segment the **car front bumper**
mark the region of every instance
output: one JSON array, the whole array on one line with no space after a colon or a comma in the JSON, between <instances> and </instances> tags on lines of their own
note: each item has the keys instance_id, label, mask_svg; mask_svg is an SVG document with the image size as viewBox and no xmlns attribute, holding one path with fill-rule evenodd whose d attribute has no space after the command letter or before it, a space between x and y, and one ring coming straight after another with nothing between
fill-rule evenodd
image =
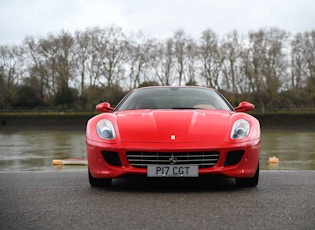
<instances>
[{"instance_id":1,"label":"car front bumper","mask_svg":"<svg viewBox=\"0 0 315 230\"><path fill-rule=\"evenodd\" d=\"M214 166L201 168L198 169L198 175L217 174L233 178L249 178L254 176L258 166L260 149L260 139L250 141L230 143L224 142L190 143L148 143L122 142L110 144L86 139L86 147L89 171L94 178L116 178L131 175L147 175L147 168L132 166L128 160L127 153L131 151L169 153L175 156L183 152L217 151L219 154L218 158ZM236 160L232 160L235 153L239 153L241 150L242 154L240 158ZM111 155L109 158L106 154Z\"/></svg>"}]
</instances>

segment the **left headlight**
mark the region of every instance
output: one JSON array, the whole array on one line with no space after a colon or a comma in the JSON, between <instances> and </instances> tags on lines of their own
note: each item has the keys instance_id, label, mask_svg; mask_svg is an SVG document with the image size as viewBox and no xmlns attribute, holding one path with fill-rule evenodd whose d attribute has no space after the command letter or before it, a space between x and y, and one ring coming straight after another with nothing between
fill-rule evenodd
<instances>
[{"instance_id":1,"label":"left headlight","mask_svg":"<svg viewBox=\"0 0 315 230\"><path fill-rule=\"evenodd\" d=\"M247 137L249 133L250 129L250 124L247 120L243 119L238 119L240 120L236 120L233 125L230 136L231 139L241 139Z\"/></svg>"},{"instance_id":2,"label":"left headlight","mask_svg":"<svg viewBox=\"0 0 315 230\"><path fill-rule=\"evenodd\" d=\"M98 120L96 127L99 138L100 137L104 139L112 140L116 138L116 136L115 132L114 127L111 121L104 119L99 121Z\"/></svg>"}]
</instances>

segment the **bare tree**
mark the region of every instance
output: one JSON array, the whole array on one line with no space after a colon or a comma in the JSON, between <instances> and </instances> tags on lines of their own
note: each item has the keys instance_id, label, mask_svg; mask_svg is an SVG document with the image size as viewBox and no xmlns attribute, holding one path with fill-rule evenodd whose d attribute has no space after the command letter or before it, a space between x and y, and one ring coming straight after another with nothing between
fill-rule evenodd
<instances>
[{"instance_id":1,"label":"bare tree","mask_svg":"<svg viewBox=\"0 0 315 230\"><path fill-rule=\"evenodd\" d=\"M103 86L110 86L117 83L124 78L124 66L126 58L126 39L123 33L121 28L112 26L112 27L106 28L98 31L98 36L93 39L93 47L96 51L98 58L95 64L100 67L100 70L103 78L105 78L106 83L99 77L99 83Z\"/></svg>"},{"instance_id":2,"label":"bare tree","mask_svg":"<svg viewBox=\"0 0 315 230\"><path fill-rule=\"evenodd\" d=\"M181 85L184 80L185 82L185 75L187 66L187 44L189 40L189 36L185 34L184 30L180 29L175 32L173 36L174 46L174 57L176 61L176 65L175 63L177 73L178 75L178 85Z\"/></svg>"},{"instance_id":3,"label":"bare tree","mask_svg":"<svg viewBox=\"0 0 315 230\"><path fill-rule=\"evenodd\" d=\"M142 33L138 33L140 34L137 34L136 38L129 38L129 41L126 47L127 47L127 61L129 70L128 73L127 71L129 80L128 85L129 83L129 89L140 87L138 86L145 81L146 71L148 68L149 63L151 59L153 50L155 45L155 41L151 38L149 38L145 37Z\"/></svg>"},{"instance_id":4,"label":"bare tree","mask_svg":"<svg viewBox=\"0 0 315 230\"><path fill-rule=\"evenodd\" d=\"M75 48L76 62L77 70L80 76L80 89L81 95L83 95L86 87L85 86L85 82L88 74L89 64L90 66L91 54L92 50L91 49L91 38L89 35L88 31L76 31L75 34Z\"/></svg>"},{"instance_id":5,"label":"bare tree","mask_svg":"<svg viewBox=\"0 0 315 230\"><path fill-rule=\"evenodd\" d=\"M207 87L215 88L219 90L220 90L220 86L221 84L220 79L221 63L222 63L219 51L218 42L218 36L210 29L206 29L202 34L199 48L201 67L201 74L202 78L205 82Z\"/></svg>"},{"instance_id":6,"label":"bare tree","mask_svg":"<svg viewBox=\"0 0 315 230\"><path fill-rule=\"evenodd\" d=\"M223 76L223 84L226 90L230 92L234 95L237 94L244 93L246 89L246 82L244 77L241 72L241 55L243 47L242 39L238 32L235 30L226 35L223 39L221 47L221 53L223 62L221 67Z\"/></svg>"},{"instance_id":7,"label":"bare tree","mask_svg":"<svg viewBox=\"0 0 315 230\"><path fill-rule=\"evenodd\" d=\"M76 58L74 48L74 40L73 36L69 33L62 31L60 35L55 39L55 43L58 49L57 63L56 64L58 76L58 86L59 88L64 87L69 87L70 80L74 80L76 67Z\"/></svg>"},{"instance_id":8,"label":"bare tree","mask_svg":"<svg viewBox=\"0 0 315 230\"><path fill-rule=\"evenodd\" d=\"M295 92L300 88L305 87L307 82L307 78L305 74L305 69L307 69L307 64L305 52L304 40L304 36L300 33L297 33L291 43L291 84L294 92Z\"/></svg>"},{"instance_id":9,"label":"bare tree","mask_svg":"<svg viewBox=\"0 0 315 230\"><path fill-rule=\"evenodd\" d=\"M303 46L305 61L305 67L303 73L303 74L306 78L306 83L307 83L305 88L306 92L312 103L312 106L315 106L315 30L314 30L310 32L305 32L303 38Z\"/></svg>"},{"instance_id":10,"label":"bare tree","mask_svg":"<svg viewBox=\"0 0 315 230\"><path fill-rule=\"evenodd\" d=\"M0 45L0 106L7 109L11 106L18 90L24 86L31 87L31 91L36 93L36 97L50 104L63 93L73 93L82 103L82 108L91 108L103 98L107 97L116 102L115 95L123 95L125 89L130 89L145 85L157 84L162 85L194 85L199 84L220 90L224 90L229 98L237 100L236 96L248 97L262 109L277 109L278 105L293 107L315 107L315 30L297 34L289 41L290 33L277 28L262 29L255 31L251 31L244 37L235 30L224 35L220 41L218 35L210 29L203 31L200 38L196 40L192 38L181 29L177 30L169 39L163 40L153 39L140 33L136 36L126 37L121 28L112 26L104 28L95 27L80 31L76 31L74 36L64 31L38 38L26 37L22 46Z\"/></svg>"},{"instance_id":11,"label":"bare tree","mask_svg":"<svg viewBox=\"0 0 315 230\"><path fill-rule=\"evenodd\" d=\"M306 72L307 76L313 80L315 79L315 30L314 30L310 32L305 32L304 36L305 38L305 52L307 64L307 68Z\"/></svg>"},{"instance_id":12,"label":"bare tree","mask_svg":"<svg viewBox=\"0 0 315 230\"><path fill-rule=\"evenodd\" d=\"M276 109L279 98L278 96L280 91L284 89L284 85L288 82L288 63L287 56L285 52L288 37L288 33L286 31L275 28L266 31L265 49L262 68L261 70L263 75L265 79L267 90L267 94L269 97L269 101L270 105Z\"/></svg>"},{"instance_id":13,"label":"bare tree","mask_svg":"<svg viewBox=\"0 0 315 230\"><path fill-rule=\"evenodd\" d=\"M51 34L46 37L48 38L41 38L38 42L38 47L30 38L26 43L31 53L33 63L35 68L41 77L45 89L45 93L49 95L49 99L50 98L63 88L68 88L70 81L74 80L75 74L75 66L74 44L74 40L71 34L66 32L62 31L59 35L55 36Z\"/></svg>"},{"instance_id":14,"label":"bare tree","mask_svg":"<svg viewBox=\"0 0 315 230\"><path fill-rule=\"evenodd\" d=\"M153 56L151 60L150 64L154 72L154 76L157 77L151 80L156 82L156 78L160 85L171 85L173 84L175 80L174 73L174 41L171 39L167 39L166 43L165 44L160 42L155 46L155 50L153 52Z\"/></svg>"},{"instance_id":15,"label":"bare tree","mask_svg":"<svg viewBox=\"0 0 315 230\"><path fill-rule=\"evenodd\" d=\"M24 57L25 52L23 47L19 46L1 45L0 48L0 105L5 109L9 109L11 106L16 95L17 87L24 74L26 70L25 66Z\"/></svg>"},{"instance_id":16,"label":"bare tree","mask_svg":"<svg viewBox=\"0 0 315 230\"><path fill-rule=\"evenodd\" d=\"M187 64L187 71L186 69L188 81L187 80L186 85L198 85L197 79L198 81L199 77L199 72L200 68L199 53L199 48L195 41L193 39L189 39L187 42L186 50L187 54L187 61L186 66Z\"/></svg>"},{"instance_id":17,"label":"bare tree","mask_svg":"<svg viewBox=\"0 0 315 230\"><path fill-rule=\"evenodd\" d=\"M54 95L57 90L57 87L55 83L55 79L56 75L54 69L56 68L50 68L53 62L55 62L54 57L56 52L53 45L51 45L52 42L47 39L41 38L37 43L33 37L25 37L24 44L26 48L28 56L29 68L30 73L31 77L34 77L40 79L41 85L41 98L44 99L45 97L50 98ZM52 34L48 36L52 39Z\"/></svg>"},{"instance_id":18,"label":"bare tree","mask_svg":"<svg viewBox=\"0 0 315 230\"><path fill-rule=\"evenodd\" d=\"M285 51L288 33L282 30L275 28L273 28L268 30L262 29L257 32L249 32L249 39L248 60L246 63L246 74L251 86L251 88L260 104L263 113L266 104L268 103L273 107L277 105L279 91L283 89L284 83L287 83L288 72L287 68L288 64Z\"/></svg>"},{"instance_id":19,"label":"bare tree","mask_svg":"<svg viewBox=\"0 0 315 230\"><path fill-rule=\"evenodd\" d=\"M96 48L99 41L99 37L101 36L102 32L101 28L95 27L94 28L88 29L84 32L89 39L88 50L88 62L84 63L87 65L86 68L87 73L88 77L88 84L87 88L93 88L98 86L98 82L100 81L101 72L102 68L102 56L100 55L104 55L103 53L99 52Z\"/></svg>"},{"instance_id":20,"label":"bare tree","mask_svg":"<svg viewBox=\"0 0 315 230\"><path fill-rule=\"evenodd\" d=\"M39 53L39 44L34 38L34 37L29 36L24 39L24 45L26 52L27 62L29 71L29 75L30 81L37 82L38 82L38 86L36 87L32 86L38 93L41 100L44 100L45 96L44 81L45 77L47 80L47 72L45 68L44 67L44 62L42 57Z\"/></svg>"}]
</instances>

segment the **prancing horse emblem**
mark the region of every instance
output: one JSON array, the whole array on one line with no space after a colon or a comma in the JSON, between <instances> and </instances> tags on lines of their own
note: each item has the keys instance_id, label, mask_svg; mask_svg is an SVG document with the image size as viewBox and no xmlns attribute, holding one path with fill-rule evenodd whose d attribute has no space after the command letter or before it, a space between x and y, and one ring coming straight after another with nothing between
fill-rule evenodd
<instances>
[{"instance_id":1,"label":"prancing horse emblem","mask_svg":"<svg viewBox=\"0 0 315 230\"><path fill-rule=\"evenodd\" d=\"M172 154L170 158L169 159L171 165L173 165L177 163L177 161L176 157Z\"/></svg>"}]
</instances>

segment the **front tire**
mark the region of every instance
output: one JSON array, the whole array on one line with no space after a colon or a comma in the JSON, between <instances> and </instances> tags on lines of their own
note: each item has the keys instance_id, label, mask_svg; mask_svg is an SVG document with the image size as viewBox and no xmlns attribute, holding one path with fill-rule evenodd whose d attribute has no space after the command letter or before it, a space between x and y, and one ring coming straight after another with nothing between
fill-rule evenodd
<instances>
[{"instance_id":1,"label":"front tire","mask_svg":"<svg viewBox=\"0 0 315 230\"><path fill-rule=\"evenodd\" d=\"M88 172L89 182L92 187L108 187L110 186L112 182L112 178L94 178L91 174L89 169Z\"/></svg>"},{"instance_id":2,"label":"front tire","mask_svg":"<svg viewBox=\"0 0 315 230\"><path fill-rule=\"evenodd\" d=\"M249 178L238 178L234 179L236 180L236 185L239 187L253 187L257 186L259 179L259 164L258 164L255 175L253 176L255 177Z\"/></svg>"}]
</instances>

